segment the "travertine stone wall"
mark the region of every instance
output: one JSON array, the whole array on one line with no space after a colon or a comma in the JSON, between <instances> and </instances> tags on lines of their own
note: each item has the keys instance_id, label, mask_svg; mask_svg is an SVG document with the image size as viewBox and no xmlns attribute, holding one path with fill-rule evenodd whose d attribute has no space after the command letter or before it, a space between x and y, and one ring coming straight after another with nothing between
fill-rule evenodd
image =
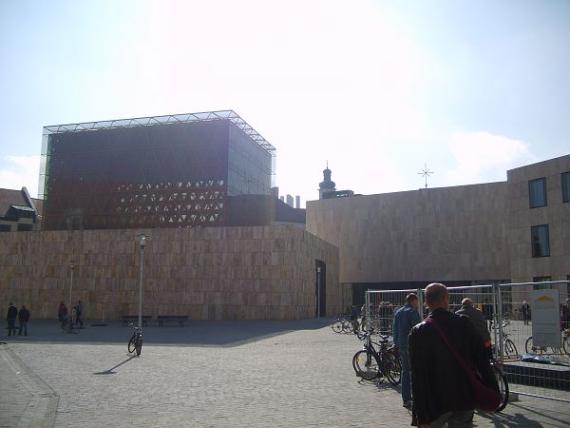
<instances>
[{"instance_id":1,"label":"travertine stone wall","mask_svg":"<svg viewBox=\"0 0 570 428\"><path fill-rule=\"evenodd\" d=\"M561 173L570 171L570 154L555 159L526 166L508 171L509 204L510 208L509 217L510 221L509 236L512 278L513 282L522 282L531 281L535 277L543 277L550 276L552 280L565 280L570 273L570 202L563 203ZM547 224L549 228L550 257L532 257L531 240L531 226ZM535 179L546 177L547 203L546 207L529 208L528 182Z\"/></svg>"},{"instance_id":2,"label":"travertine stone wall","mask_svg":"<svg viewBox=\"0 0 570 428\"><path fill-rule=\"evenodd\" d=\"M507 217L507 184L503 182L372 195L314 201L307 203L307 230L339 247L340 256L340 283L393 282L440 280L481 280L506 279L510 277L508 248L506 239Z\"/></svg>"},{"instance_id":3,"label":"travertine stone wall","mask_svg":"<svg viewBox=\"0 0 570 428\"><path fill-rule=\"evenodd\" d=\"M338 248L294 226L268 226L264 227L242 227L175 229L156 229L144 231L151 236L144 253L144 278L143 311L144 315L188 315L194 319L293 319L314 317L316 304L315 292L316 273L315 260L323 260L327 266L327 314L336 314L341 310L342 298L338 280ZM139 247L135 240L138 230L94 230L80 232L50 231L2 233L0 237L0 304L3 309L12 301L19 306L26 303L35 318L55 318L58 304L62 300L68 303L70 283L70 263L75 264L72 297L74 304L79 298L84 302L87 318L95 320L107 320L137 313L138 301Z\"/></svg>"}]
</instances>

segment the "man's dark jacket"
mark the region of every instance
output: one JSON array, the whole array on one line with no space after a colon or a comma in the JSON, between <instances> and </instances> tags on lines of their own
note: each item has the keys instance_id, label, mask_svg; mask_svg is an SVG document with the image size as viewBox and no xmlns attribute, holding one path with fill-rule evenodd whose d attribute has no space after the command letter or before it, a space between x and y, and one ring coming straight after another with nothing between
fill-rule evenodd
<instances>
[{"instance_id":1,"label":"man's dark jacket","mask_svg":"<svg viewBox=\"0 0 570 428\"><path fill-rule=\"evenodd\" d=\"M476 330L479 334L484 342L492 339L488 330L486 321L482 312L477 309L471 305L462 305L460 309L455 313L458 315L462 315L468 317L471 321Z\"/></svg>"},{"instance_id":2,"label":"man's dark jacket","mask_svg":"<svg viewBox=\"0 0 570 428\"><path fill-rule=\"evenodd\" d=\"M16 307L12 305L13 306L9 306L6 319L9 321L11 320L15 320L17 317L18 311Z\"/></svg>"},{"instance_id":3,"label":"man's dark jacket","mask_svg":"<svg viewBox=\"0 0 570 428\"><path fill-rule=\"evenodd\" d=\"M21 308L19 312L18 311L18 316L19 322L28 322L30 317L30 313L28 309Z\"/></svg>"},{"instance_id":4,"label":"man's dark jacket","mask_svg":"<svg viewBox=\"0 0 570 428\"><path fill-rule=\"evenodd\" d=\"M465 411L474 409L475 405L469 381L465 372L440 336L435 328L424 321L413 328L410 334L409 341L412 376L413 404L413 424L427 424L432 422L444 413L451 411ZM450 342L467 363L477 368L487 385L493 386L499 390L481 339L468 318L456 315L443 309L436 309L430 315L447 337Z\"/></svg>"}]
</instances>

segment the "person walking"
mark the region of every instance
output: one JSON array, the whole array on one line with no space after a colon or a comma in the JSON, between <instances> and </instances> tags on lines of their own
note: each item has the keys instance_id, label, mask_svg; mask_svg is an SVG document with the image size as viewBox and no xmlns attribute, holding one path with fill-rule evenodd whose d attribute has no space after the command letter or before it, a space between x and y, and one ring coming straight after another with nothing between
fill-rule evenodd
<instances>
[{"instance_id":1,"label":"person walking","mask_svg":"<svg viewBox=\"0 0 570 428\"><path fill-rule=\"evenodd\" d=\"M409 409L412 409L411 378L408 341L408 337L412 327L421 322L421 318L418 309L419 302L416 294L411 293L406 296L406 304L397 310L394 316L393 327L393 335L394 343L397 348L401 362L401 393L403 401L403 406Z\"/></svg>"},{"instance_id":2,"label":"person walking","mask_svg":"<svg viewBox=\"0 0 570 428\"><path fill-rule=\"evenodd\" d=\"M10 302L6 318L8 326L8 336L16 335L16 329L15 324L18 312L17 308L12 304L14 303Z\"/></svg>"},{"instance_id":3,"label":"person walking","mask_svg":"<svg viewBox=\"0 0 570 428\"><path fill-rule=\"evenodd\" d=\"M18 313L19 328L18 335L20 336L22 335L22 331L24 332L24 336L27 336L27 324L30 318L30 311L24 306L26 305L22 305L22 306Z\"/></svg>"},{"instance_id":4,"label":"person walking","mask_svg":"<svg viewBox=\"0 0 570 428\"><path fill-rule=\"evenodd\" d=\"M481 376L485 384L498 393L498 386L494 376L481 339L469 319L449 312L449 294L444 284L432 283L425 288L425 298L430 314L423 322L413 327L409 337L409 348L412 376L413 407L412 416L412 424L424 428L440 428L446 425L450 428L473 427L474 409L476 405L469 377L465 365L475 368Z\"/></svg>"}]
</instances>

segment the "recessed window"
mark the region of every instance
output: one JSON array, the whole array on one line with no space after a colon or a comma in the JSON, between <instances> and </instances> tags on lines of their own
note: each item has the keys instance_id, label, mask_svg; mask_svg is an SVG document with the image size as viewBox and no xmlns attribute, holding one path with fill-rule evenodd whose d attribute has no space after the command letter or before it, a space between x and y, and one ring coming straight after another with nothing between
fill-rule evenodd
<instances>
[{"instance_id":1,"label":"recessed window","mask_svg":"<svg viewBox=\"0 0 570 428\"><path fill-rule=\"evenodd\" d=\"M542 207L547 205L546 192L546 178L538 178L540 179L530 180L529 183L529 204L530 208Z\"/></svg>"},{"instance_id":2,"label":"recessed window","mask_svg":"<svg viewBox=\"0 0 570 428\"><path fill-rule=\"evenodd\" d=\"M562 186L562 196L563 202L570 202L570 171L561 174Z\"/></svg>"},{"instance_id":3,"label":"recessed window","mask_svg":"<svg viewBox=\"0 0 570 428\"><path fill-rule=\"evenodd\" d=\"M531 226L531 237L532 257L546 257L550 256L549 239L549 232L548 225L538 225L536 226Z\"/></svg>"},{"instance_id":4,"label":"recessed window","mask_svg":"<svg viewBox=\"0 0 570 428\"><path fill-rule=\"evenodd\" d=\"M33 225L31 224L20 223L19 225L18 223L17 230L20 231L32 231L33 229Z\"/></svg>"},{"instance_id":5,"label":"recessed window","mask_svg":"<svg viewBox=\"0 0 570 428\"><path fill-rule=\"evenodd\" d=\"M0 224L0 232L10 232L11 230L11 225L5 224Z\"/></svg>"}]
</instances>

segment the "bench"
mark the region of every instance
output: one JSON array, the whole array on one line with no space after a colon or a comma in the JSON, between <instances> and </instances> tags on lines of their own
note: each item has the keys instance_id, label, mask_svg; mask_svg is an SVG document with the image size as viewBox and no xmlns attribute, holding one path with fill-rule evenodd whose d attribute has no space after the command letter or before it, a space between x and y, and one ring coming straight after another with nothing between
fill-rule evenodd
<instances>
[{"instance_id":1,"label":"bench","mask_svg":"<svg viewBox=\"0 0 570 428\"><path fill-rule=\"evenodd\" d=\"M123 325L127 325L132 322L132 323L137 324L138 322L138 315L124 315L121 317ZM143 315L142 318L142 322L143 326L147 326L149 321L153 318L149 315Z\"/></svg>"},{"instance_id":2,"label":"bench","mask_svg":"<svg viewBox=\"0 0 570 428\"><path fill-rule=\"evenodd\" d=\"M161 327L166 323L171 322L176 322L182 327L189 318L187 315L158 315L156 321L157 319L158 326Z\"/></svg>"}]
</instances>

